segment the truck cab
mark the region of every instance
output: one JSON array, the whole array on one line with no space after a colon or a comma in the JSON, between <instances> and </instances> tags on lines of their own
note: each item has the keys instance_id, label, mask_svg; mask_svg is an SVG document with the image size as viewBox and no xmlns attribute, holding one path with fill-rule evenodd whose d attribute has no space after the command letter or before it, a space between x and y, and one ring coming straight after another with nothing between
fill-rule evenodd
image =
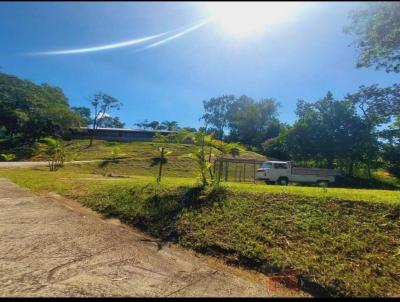
<instances>
[{"instance_id":1,"label":"truck cab","mask_svg":"<svg viewBox=\"0 0 400 302\"><path fill-rule=\"evenodd\" d=\"M290 162L278 161L265 161L257 171L256 174L256 179L259 179L264 180L268 183L273 183L278 182L278 178L279 179L279 183L285 184L285 180L287 179L286 185L289 180L290 176Z\"/></svg>"}]
</instances>

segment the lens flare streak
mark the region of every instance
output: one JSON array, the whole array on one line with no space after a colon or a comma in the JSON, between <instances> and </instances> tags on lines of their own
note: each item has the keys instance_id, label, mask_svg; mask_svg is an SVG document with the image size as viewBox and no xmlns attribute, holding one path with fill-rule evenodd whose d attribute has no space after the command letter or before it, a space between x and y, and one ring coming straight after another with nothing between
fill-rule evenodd
<instances>
[{"instance_id":1,"label":"lens flare streak","mask_svg":"<svg viewBox=\"0 0 400 302\"><path fill-rule=\"evenodd\" d=\"M210 21L207 19L187 28L182 30L174 30L154 35L144 37L116 43L97 46L85 48L71 49L49 51L28 53L25 55L38 56L65 55L78 54L103 51L109 50L131 46L140 44L160 38L168 35L178 31L179 32L175 34L159 41L151 44L144 48L145 49L152 48L168 42L184 35L199 28L200 27L208 23Z\"/></svg>"},{"instance_id":2,"label":"lens flare streak","mask_svg":"<svg viewBox=\"0 0 400 302\"><path fill-rule=\"evenodd\" d=\"M182 31L174 35L159 41L151 44L145 47L145 49L147 49L159 46L160 45L168 42L184 35L201 27L205 25L211 21L209 20L208 19L201 22Z\"/></svg>"}]
</instances>

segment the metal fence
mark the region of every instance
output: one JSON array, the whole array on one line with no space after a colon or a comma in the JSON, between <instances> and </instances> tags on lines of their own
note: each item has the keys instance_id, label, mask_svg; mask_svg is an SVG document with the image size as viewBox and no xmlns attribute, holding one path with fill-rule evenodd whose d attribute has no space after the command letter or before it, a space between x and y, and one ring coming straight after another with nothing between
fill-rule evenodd
<instances>
[{"instance_id":1,"label":"metal fence","mask_svg":"<svg viewBox=\"0 0 400 302\"><path fill-rule=\"evenodd\" d=\"M246 159L217 158L214 163L214 173L217 177L220 176L220 181L250 182L255 182L256 172L257 170L264 161L247 159Z\"/></svg>"}]
</instances>

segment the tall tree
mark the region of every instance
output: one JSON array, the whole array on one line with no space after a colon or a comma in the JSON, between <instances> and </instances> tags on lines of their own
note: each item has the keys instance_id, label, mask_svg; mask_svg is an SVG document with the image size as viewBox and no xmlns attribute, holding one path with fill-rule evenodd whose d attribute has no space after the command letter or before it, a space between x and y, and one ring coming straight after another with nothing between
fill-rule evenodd
<instances>
[{"instance_id":1,"label":"tall tree","mask_svg":"<svg viewBox=\"0 0 400 302\"><path fill-rule=\"evenodd\" d=\"M161 123L161 126L166 130L171 131L175 131L179 130L178 122L176 121L165 121Z\"/></svg>"},{"instance_id":2,"label":"tall tree","mask_svg":"<svg viewBox=\"0 0 400 302\"><path fill-rule=\"evenodd\" d=\"M383 145L383 149L382 156L386 164L386 167L390 172L400 178L400 114L397 115L393 124L388 127L388 129L381 131L381 136L388 142Z\"/></svg>"},{"instance_id":3,"label":"tall tree","mask_svg":"<svg viewBox=\"0 0 400 302\"><path fill-rule=\"evenodd\" d=\"M277 118L279 103L272 99L263 99L258 102L247 96L243 95L230 105L227 115L229 131L229 139L233 141L237 141L245 145L261 148L261 145L265 140L278 135L280 126L280 124Z\"/></svg>"},{"instance_id":4,"label":"tall tree","mask_svg":"<svg viewBox=\"0 0 400 302\"><path fill-rule=\"evenodd\" d=\"M375 85L365 86L360 86L358 91L351 94L347 94L346 98L352 101L360 110L367 121L375 126L377 126L388 123L397 115L400 114L400 84L395 84L388 87L380 88L376 83Z\"/></svg>"},{"instance_id":5,"label":"tall tree","mask_svg":"<svg viewBox=\"0 0 400 302\"><path fill-rule=\"evenodd\" d=\"M179 130L178 122L176 121L165 121L161 123L158 121L151 121L151 122L146 119L142 122L139 122L135 124L137 126L144 129L161 130L175 131Z\"/></svg>"},{"instance_id":6,"label":"tall tree","mask_svg":"<svg viewBox=\"0 0 400 302\"><path fill-rule=\"evenodd\" d=\"M96 93L90 98L90 102L93 108L94 114L92 125L92 133L90 138L89 147L92 146L92 143L95 136L98 125L99 120L106 116L111 109L115 109L119 110L122 104L120 101L113 97L101 92Z\"/></svg>"},{"instance_id":7,"label":"tall tree","mask_svg":"<svg viewBox=\"0 0 400 302\"><path fill-rule=\"evenodd\" d=\"M106 115L108 116L104 116L98 120L98 127L107 128L123 128L125 127L125 123L121 122L119 119L119 117L113 117Z\"/></svg>"},{"instance_id":8,"label":"tall tree","mask_svg":"<svg viewBox=\"0 0 400 302\"><path fill-rule=\"evenodd\" d=\"M378 69L384 69L388 72L400 72L400 2L373 2L363 4L363 7L353 11L350 15L350 24L344 28L344 31L355 36L355 40L353 44L360 52L357 63L357 67L367 67L374 66Z\"/></svg>"},{"instance_id":9,"label":"tall tree","mask_svg":"<svg viewBox=\"0 0 400 302\"><path fill-rule=\"evenodd\" d=\"M308 161L320 166L332 168L336 165L349 174L353 174L353 169L356 163L364 163L370 172L373 160L377 158L378 144L377 137L374 131L374 127L357 114L357 109L354 103L350 100L335 100L329 91L325 97L315 102L298 101L296 113L299 118L292 127L288 127L276 138L267 141L263 144L264 150L267 156L276 156L283 159L291 159L297 161Z\"/></svg>"},{"instance_id":10,"label":"tall tree","mask_svg":"<svg viewBox=\"0 0 400 302\"><path fill-rule=\"evenodd\" d=\"M400 85L394 84L393 86L382 88L380 88L376 85L366 86L361 86L357 92L352 94L347 94L347 99L351 100L361 111L364 121L365 126L373 130L370 135L380 139L380 144L383 144L382 149L382 155L385 161L387 168L398 175L400 174L396 168L399 161L396 161L396 156L392 156L399 149L399 136L398 125L396 125L396 118L400 113ZM364 147L372 153L369 157L374 156L376 141L371 139L369 145ZM383 131L378 129L383 127ZM389 124L394 121L392 125ZM366 160L368 163L368 156Z\"/></svg>"},{"instance_id":11,"label":"tall tree","mask_svg":"<svg viewBox=\"0 0 400 302\"><path fill-rule=\"evenodd\" d=\"M86 126L85 127L89 126L92 120L90 115L91 115L90 109L87 107L71 107L71 111L72 110L77 113L78 113L82 120L82 126Z\"/></svg>"},{"instance_id":12,"label":"tall tree","mask_svg":"<svg viewBox=\"0 0 400 302\"><path fill-rule=\"evenodd\" d=\"M19 138L26 142L32 142L43 136L61 136L70 128L78 126L82 123L80 116L75 112L70 109L68 101L63 92L60 88L50 86L46 84L37 85L30 81L21 79L17 77L0 72L0 128L5 136L16 139Z\"/></svg>"},{"instance_id":13,"label":"tall tree","mask_svg":"<svg viewBox=\"0 0 400 302\"><path fill-rule=\"evenodd\" d=\"M350 15L351 23L345 28L345 32L353 34L356 38L353 44L360 50L357 67L368 67L375 66L376 69L383 69L387 72L400 73L400 2L376 2L365 4L364 7L356 10ZM378 125L390 123L390 121L395 121L390 126L378 132L379 137L384 141L382 149L382 156L385 161L386 167L393 173L400 176L400 161L399 157L400 151L400 128L397 123L400 112L400 93L399 85L396 84L391 87L383 88L378 88L376 84L368 87L361 87L358 93L348 96L352 101L357 104L363 113L369 125L373 124Z\"/></svg>"},{"instance_id":14,"label":"tall tree","mask_svg":"<svg viewBox=\"0 0 400 302\"><path fill-rule=\"evenodd\" d=\"M207 101L203 101L204 110L205 112L202 117L206 124L215 127L215 137L218 139L222 139L224 136L224 131L228 125L228 112L235 100L235 97L232 95L224 95L220 97L212 98Z\"/></svg>"}]
</instances>

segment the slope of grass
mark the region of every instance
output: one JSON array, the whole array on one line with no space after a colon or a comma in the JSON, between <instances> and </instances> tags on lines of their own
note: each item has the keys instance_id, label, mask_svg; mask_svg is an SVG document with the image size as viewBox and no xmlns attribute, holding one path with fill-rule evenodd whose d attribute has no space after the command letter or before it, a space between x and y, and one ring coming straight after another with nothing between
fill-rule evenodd
<instances>
[{"instance_id":1,"label":"slope of grass","mask_svg":"<svg viewBox=\"0 0 400 302\"><path fill-rule=\"evenodd\" d=\"M281 272L287 269L295 270L301 277L302 288L318 295L349 296L384 296L399 293L400 254L399 245L400 226L399 221L400 207L381 203L371 203L300 196L288 194L240 193L230 189L204 190L195 186L180 186L170 185L159 187L152 185L136 185L116 184L105 186L81 198L82 203L104 214L117 217L165 240L174 240L183 246L207 253L222 256L231 263L241 264L268 274Z\"/></svg>"},{"instance_id":2,"label":"slope of grass","mask_svg":"<svg viewBox=\"0 0 400 302\"><path fill-rule=\"evenodd\" d=\"M230 184L217 190L198 188L193 178L166 178L161 187L155 186L152 177L138 176L130 178L113 178L65 169L55 172L48 172L42 167L33 169L1 169L0 174L37 191L50 190L77 199L85 205L108 216L116 216L126 222L141 228L145 231L164 240L172 240L185 247L224 257L228 262L244 265L268 274L281 272L285 269L291 269L301 276L302 288L318 295L349 296L379 296L394 295L400 292L399 278L400 274L400 203L357 201L316 195L295 194L263 185Z\"/></svg>"},{"instance_id":3,"label":"slope of grass","mask_svg":"<svg viewBox=\"0 0 400 302\"><path fill-rule=\"evenodd\" d=\"M75 185L84 187L88 185L102 185L109 182L113 183L117 182L127 184L146 184L154 182L157 171L157 167L150 167L147 161L122 160L118 162L110 163L104 168L102 162L82 163L77 163L65 165L65 167L55 172L49 172L47 167L39 167L27 169L23 168L17 169L4 168L0 170L0 176L7 177L19 184L30 188L37 191L43 190L54 191L62 193L68 190ZM294 186L289 186L267 185L262 182L248 183L227 182L223 184L235 192L257 193L268 194L282 193L301 196L323 198L321 199L332 198L377 203L400 204L400 191L390 190L357 189L337 188L329 188ZM197 183L195 168L190 161L187 165L181 164L173 165L175 164L170 162L164 166L164 177L161 183L169 185L192 185ZM106 172L115 177L105 177Z\"/></svg>"},{"instance_id":4,"label":"slope of grass","mask_svg":"<svg viewBox=\"0 0 400 302\"><path fill-rule=\"evenodd\" d=\"M136 160L145 159L149 159L158 155L158 148L159 144L154 142L124 142L114 141L94 140L92 146L88 148L89 140L87 139L78 139L76 140L65 141L66 149L74 154L74 160L82 160L111 159L111 152L114 147L118 147L121 151L121 158L138 159ZM193 148L193 145L187 144L170 143L168 148L172 153L168 156L172 161L177 160L181 160L180 156L187 153L189 149ZM238 158L264 160L265 157L254 152L248 151L244 151L239 154ZM40 157L35 158L40 160Z\"/></svg>"},{"instance_id":5,"label":"slope of grass","mask_svg":"<svg viewBox=\"0 0 400 302\"><path fill-rule=\"evenodd\" d=\"M197 186L194 163L190 160L179 158L191 145L176 145L166 165L162 186L154 186L157 167L151 167L151 157L157 156L157 146L152 143L118 143L123 152L131 156L113 161L108 160L83 164L70 164L55 172L49 172L46 167L23 169L0 169L0 176L9 178L16 183L36 191L53 191L78 200L87 206L108 216L116 216L129 223L165 240L173 240L181 245L202 252L221 256L229 262L244 265L268 274L280 272L285 269L291 269L301 276L302 288L318 295L351 296L375 296L400 295L400 191L286 186L274 186L261 183L224 183L221 189L202 189ZM112 142L95 142L96 146L89 157L79 159L104 159L111 155ZM74 146L78 148L87 143L83 142ZM115 177L104 177L108 174Z\"/></svg>"}]
</instances>

